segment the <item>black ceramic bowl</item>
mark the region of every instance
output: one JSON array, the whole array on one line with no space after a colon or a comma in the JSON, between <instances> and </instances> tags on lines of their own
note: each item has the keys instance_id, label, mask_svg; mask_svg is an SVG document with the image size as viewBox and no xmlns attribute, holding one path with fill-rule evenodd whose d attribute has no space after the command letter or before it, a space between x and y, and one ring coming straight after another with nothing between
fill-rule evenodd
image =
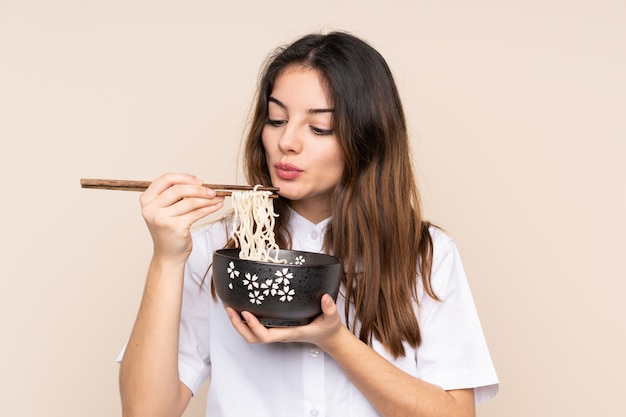
<instances>
[{"instance_id":1,"label":"black ceramic bowl","mask_svg":"<svg viewBox=\"0 0 626 417\"><path fill-rule=\"evenodd\" d=\"M341 260L329 255L302 251L279 250L278 259L285 259L287 263L262 262L239 258L239 248L234 249L223 249L215 251L213 257L213 279L217 294L225 304L240 312L245 310L251 312L267 327L307 325L321 312L321 296L326 293L336 299L341 282L342 272Z\"/></svg>"}]
</instances>

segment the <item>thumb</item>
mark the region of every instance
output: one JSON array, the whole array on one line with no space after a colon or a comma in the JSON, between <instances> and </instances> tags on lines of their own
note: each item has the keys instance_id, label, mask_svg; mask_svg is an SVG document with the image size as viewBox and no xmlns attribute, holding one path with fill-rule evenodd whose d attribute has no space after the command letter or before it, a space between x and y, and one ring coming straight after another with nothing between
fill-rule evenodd
<instances>
[{"instance_id":1,"label":"thumb","mask_svg":"<svg viewBox=\"0 0 626 417\"><path fill-rule=\"evenodd\" d=\"M321 303L322 311L324 315L331 316L336 314L337 310L335 302L329 294L325 294L322 296Z\"/></svg>"}]
</instances>

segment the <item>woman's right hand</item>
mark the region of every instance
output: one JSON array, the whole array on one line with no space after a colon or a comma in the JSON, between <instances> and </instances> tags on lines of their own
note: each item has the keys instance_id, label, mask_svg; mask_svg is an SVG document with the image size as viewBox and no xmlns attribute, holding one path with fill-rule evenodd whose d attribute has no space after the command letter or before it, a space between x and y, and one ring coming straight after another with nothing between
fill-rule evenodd
<instances>
[{"instance_id":1,"label":"woman's right hand","mask_svg":"<svg viewBox=\"0 0 626 417\"><path fill-rule=\"evenodd\" d=\"M153 181L140 198L143 216L151 235L154 245L154 256L163 259L185 261L191 252L192 244L190 229L193 223L223 207L224 197L217 197L214 190L204 187L201 180L194 176L187 174L165 174Z\"/></svg>"}]
</instances>

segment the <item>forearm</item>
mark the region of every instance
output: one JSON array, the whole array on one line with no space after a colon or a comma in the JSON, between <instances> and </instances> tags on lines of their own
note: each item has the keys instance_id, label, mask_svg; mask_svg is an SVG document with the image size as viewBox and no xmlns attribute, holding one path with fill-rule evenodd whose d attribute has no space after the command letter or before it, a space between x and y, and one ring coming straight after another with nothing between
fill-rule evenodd
<instances>
[{"instance_id":1,"label":"forearm","mask_svg":"<svg viewBox=\"0 0 626 417\"><path fill-rule=\"evenodd\" d=\"M178 346L179 326L182 298L182 289L184 262L165 262L153 257L148 273L141 305L120 367L120 389L124 416L144 415L159 416L180 416L190 397L188 390L180 383L178 369Z\"/></svg>"},{"instance_id":2,"label":"forearm","mask_svg":"<svg viewBox=\"0 0 626 417\"><path fill-rule=\"evenodd\" d=\"M446 391L437 386L418 379L402 371L357 338L347 328L342 327L338 334L330 340L328 344L322 347L339 365L347 376L352 382L384 417L398 416L435 417L451 416L460 417L470 417L475 416L473 390Z\"/></svg>"}]
</instances>

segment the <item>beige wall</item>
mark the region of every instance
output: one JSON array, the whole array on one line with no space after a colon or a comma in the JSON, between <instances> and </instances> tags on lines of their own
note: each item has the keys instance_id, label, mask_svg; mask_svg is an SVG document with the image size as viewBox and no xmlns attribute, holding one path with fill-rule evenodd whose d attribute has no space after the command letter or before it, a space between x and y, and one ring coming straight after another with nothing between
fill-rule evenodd
<instances>
[{"instance_id":1,"label":"beige wall","mask_svg":"<svg viewBox=\"0 0 626 417\"><path fill-rule=\"evenodd\" d=\"M79 189L79 177L150 179L165 171L188 171L215 182L242 181L235 166L236 154L259 65L271 48L313 29L343 28L370 40L389 60L406 104L427 214L457 238L502 384L499 397L478 409L482 417L568 416L573 417L626 415L624 402L626 289L625 246L626 66L626 3L621 0L328 1L300 2L282 0L242 2L117 0L0 0L0 337L0 416L119 416L116 355L128 335L137 309L151 247L138 208L138 194ZM195 399L186 416L200 416L203 399Z\"/></svg>"}]
</instances>

